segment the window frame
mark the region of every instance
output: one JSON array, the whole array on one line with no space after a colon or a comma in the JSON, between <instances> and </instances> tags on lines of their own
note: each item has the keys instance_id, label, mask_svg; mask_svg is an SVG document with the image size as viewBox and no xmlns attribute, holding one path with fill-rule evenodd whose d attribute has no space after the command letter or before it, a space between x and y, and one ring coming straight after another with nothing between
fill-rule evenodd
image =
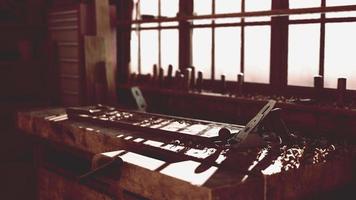
<instances>
[{"instance_id":1,"label":"window frame","mask_svg":"<svg viewBox=\"0 0 356 200\"><path fill-rule=\"evenodd\" d=\"M159 19L155 21L160 23L158 27L139 27L140 30L156 29L160 30L165 29L178 29L179 33L179 49L183 46L186 48L190 55L181 55L183 51L179 50L179 67L181 68L191 66L192 56L192 32L194 28L203 28L212 27L214 34L215 28L222 27L228 27L241 26L241 53L240 66L241 72L244 72L244 35L246 26L270 25L271 29L270 74L270 84L250 83L244 82L245 91L249 93L274 94L280 94L290 96L306 96L310 97L313 93L313 87L296 86L288 85L287 81L288 75L288 45L288 34L289 25L294 24L320 23L320 29L319 74L324 76L324 62L325 40L325 23L356 22L356 17L325 17L326 13L322 13L320 18L316 19L291 19L287 16L272 16L270 21L245 22L242 18L241 22L230 23L194 24L190 21L193 19L199 19L193 17L193 0L179 0L179 16L174 19L162 20L163 21L176 21L180 23L176 26L166 26L162 27ZM289 1L281 0L271 0L271 13L275 10L279 10L289 11ZM219 87L219 80L214 80L215 74L215 69L214 62L212 62L212 70L211 79L204 80L206 89L213 90ZM335 89L324 88L326 94L336 95ZM227 87L233 90L236 81L227 81ZM326 0L321 0L321 6L316 9L326 8ZM213 11L211 17L214 18L215 8L215 0L212 1ZM339 8L353 11L355 6L345 6L345 8ZM347 90L347 93L356 95L356 90ZM275 43L274 41L278 36L282 36L281 41ZM241 11L245 11L244 4L245 0L242 0ZM143 20L140 22L130 21L130 23L146 23L147 21ZM183 39L181 35L190 35L190 38ZM212 50L212 58L213 60L214 49L214 44ZM278 61L277 55L282 58L282 61Z\"/></svg>"},{"instance_id":2,"label":"window frame","mask_svg":"<svg viewBox=\"0 0 356 200\"><path fill-rule=\"evenodd\" d=\"M320 34L319 60L319 64L318 68L319 74L316 74L324 77L325 71L324 73L325 59L325 37L326 33L325 28L327 23L337 23L352 22L356 22L356 17L326 17L326 13L321 13L320 18L314 19L288 19L288 29L289 25L300 24L316 24L314 23L320 24L320 29L319 36ZM314 95L313 87L297 86L287 84L285 87L286 88L284 94L291 96L304 96L309 97ZM335 97L337 88L323 88L325 96ZM320 8L329 8L326 5L327 0L321 0ZM347 90L347 95L356 95L356 90Z\"/></svg>"}]
</instances>

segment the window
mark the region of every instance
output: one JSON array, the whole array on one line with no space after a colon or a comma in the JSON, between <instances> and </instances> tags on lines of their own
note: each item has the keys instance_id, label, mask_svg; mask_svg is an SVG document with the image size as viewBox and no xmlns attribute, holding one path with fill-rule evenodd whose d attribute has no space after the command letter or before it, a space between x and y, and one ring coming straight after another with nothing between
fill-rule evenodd
<instances>
[{"instance_id":1,"label":"window","mask_svg":"<svg viewBox=\"0 0 356 200\"><path fill-rule=\"evenodd\" d=\"M177 22L160 22L158 23L138 23L132 25L131 42L131 61L130 63L131 71L140 74L152 74L153 70L153 65L163 68L166 73L169 64L173 65L174 70L178 69L178 54L179 42ZM143 18L143 16L152 16L153 18L166 17L175 17L178 12L179 4L179 0L140 0L142 1L134 0L135 6L133 13L133 20L139 20Z\"/></svg>"},{"instance_id":2,"label":"window","mask_svg":"<svg viewBox=\"0 0 356 200\"><path fill-rule=\"evenodd\" d=\"M326 6L343 6L352 5L356 5L356 0L326 0ZM340 17L356 17L356 11L346 11L348 12L331 13L327 13L326 16L327 18Z\"/></svg>"},{"instance_id":3,"label":"window","mask_svg":"<svg viewBox=\"0 0 356 200\"><path fill-rule=\"evenodd\" d=\"M196 71L200 71L203 72L203 79L207 79L211 78L211 51L212 47L211 32L211 28L196 28L194 30L192 39L193 43L193 65L196 69Z\"/></svg>"},{"instance_id":4,"label":"window","mask_svg":"<svg viewBox=\"0 0 356 200\"><path fill-rule=\"evenodd\" d=\"M321 0L290 0L289 3L289 8L292 9L305 8L320 7L321 5ZM290 20L295 19L315 19L320 18L321 15L319 14L300 14L298 15L290 15L289 18Z\"/></svg>"},{"instance_id":5,"label":"window","mask_svg":"<svg viewBox=\"0 0 356 200\"><path fill-rule=\"evenodd\" d=\"M249 26L245 28L245 69L244 73L246 82L265 83L270 83L270 26Z\"/></svg>"},{"instance_id":6,"label":"window","mask_svg":"<svg viewBox=\"0 0 356 200\"><path fill-rule=\"evenodd\" d=\"M307 91L314 83L313 76L320 75L324 77L324 87L333 89L337 87L337 78L347 78L347 89L356 90L356 60L353 48L356 44L356 11L328 12L297 14L279 18L267 16L257 17L236 17L222 18L213 16L222 14L248 12L265 11L271 10L272 0L193 0L193 16L211 15L209 19L180 19L188 26L178 26L179 20L172 22L133 23L131 35L131 71L143 74L152 73L152 65L157 65L167 71L167 66L172 64L174 70L179 69L179 60L192 65L196 68L195 72L202 71L204 79L219 80L223 74L227 81L236 81L238 73L243 72L245 82L251 83L262 89L267 88L254 83L265 84L270 88L276 85L302 87L298 91ZM143 15L161 19L165 17L176 17L179 10L179 0L134 0L136 4L133 16L140 21ZM288 4L274 4L276 9L290 9L317 8L356 5L356 0L289 0ZM192 55L179 57L179 45L192 49L186 49ZM191 34L191 44L179 44L179 36L185 37ZM271 44L272 33L274 38L280 37L281 43ZM276 64L271 72L271 63ZM276 61L280 53L281 62ZM185 9L187 5L182 5L181 9ZM278 47L278 56L274 47ZM272 81L276 84L268 85ZM184 39L183 43L190 41ZM189 5L187 11L191 11ZM283 74L287 69L287 75ZM271 23L272 18L275 23ZM276 56L271 57L271 53ZM275 79L270 81L270 77ZM212 86L216 84L206 84Z\"/></svg>"},{"instance_id":7,"label":"window","mask_svg":"<svg viewBox=\"0 0 356 200\"><path fill-rule=\"evenodd\" d=\"M202 71L205 78L211 78L216 80L220 79L221 75L225 75L226 80L231 81L236 81L238 72L245 72L245 80L249 82L262 83L269 83L270 71L270 17L256 18L219 18L212 20L194 20L193 25L193 37L192 41L193 47L193 65L198 71ZM195 15L234 13L241 13L243 8L246 11L271 10L271 0L254 0L248 3L244 1L246 4L244 8L241 0L216 0L210 1L194 0L194 11ZM260 59L255 59L257 57Z\"/></svg>"},{"instance_id":8,"label":"window","mask_svg":"<svg viewBox=\"0 0 356 200\"><path fill-rule=\"evenodd\" d=\"M215 79L220 79L221 75L225 75L226 80L230 80L237 81L237 75L240 71L240 58L241 40L240 36L241 28L239 27L220 27L215 29L215 35Z\"/></svg>"},{"instance_id":9,"label":"window","mask_svg":"<svg viewBox=\"0 0 356 200\"><path fill-rule=\"evenodd\" d=\"M355 52L353 49L356 45L356 22L349 23L334 23L326 24L325 37L325 59L324 86L328 88L337 88L337 78L347 78L347 89L356 89L356 59Z\"/></svg>"},{"instance_id":10,"label":"window","mask_svg":"<svg viewBox=\"0 0 356 200\"><path fill-rule=\"evenodd\" d=\"M319 64L320 46L320 23L311 23L293 24L294 20L316 19L320 19L321 15L319 14L303 14L301 15L293 15L289 16L290 22L289 28L288 43L288 85L301 86L312 87L314 83L313 81L313 77L319 74L319 70L320 62ZM321 7L321 0L289 0L289 6L291 9L304 8Z\"/></svg>"},{"instance_id":11,"label":"window","mask_svg":"<svg viewBox=\"0 0 356 200\"><path fill-rule=\"evenodd\" d=\"M316 24L312 24L292 25L289 26L288 57L288 84L296 86L307 86L312 87L314 83L313 81L313 77L319 74L319 60L320 38L320 24Z\"/></svg>"},{"instance_id":12,"label":"window","mask_svg":"<svg viewBox=\"0 0 356 200\"><path fill-rule=\"evenodd\" d=\"M356 82L351 78L356 76L356 67L352 65L356 62L350 48L356 44L356 39L352 36L356 34L355 22L349 22L352 17L356 16L354 12L339 12L337 13L315 14L309 14L294 16L290 16L289 35L288 64L288 84L299 86L313 86L313 76L321 74L324 78L324 87L329 88L337 88L337 78L347 78L347 89L356 89ZM297 8L320 7L324 5L321 3L325 1L325 6L339 6L356 5L356 0L307 0L303 1L297 0L290 0L289 3L290 8ZM298 20L305 20L304 22L298 23Z\"/></svg>"}]
</instances>

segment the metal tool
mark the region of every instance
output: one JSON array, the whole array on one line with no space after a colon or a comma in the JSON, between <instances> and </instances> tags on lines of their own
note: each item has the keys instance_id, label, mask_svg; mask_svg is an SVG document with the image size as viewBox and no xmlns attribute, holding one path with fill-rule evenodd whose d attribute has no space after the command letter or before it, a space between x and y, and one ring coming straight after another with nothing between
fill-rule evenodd
<instances>
[{"instance_id":1,"label":"metal tool","mask_svg":"<svg viewBox=\"0 0 356 200\"><path fill-rule=\"evenodd\" d=\"M253 119L249 121L245 127L240 131L234 135L229 139L229 143L232 144L232 147L235 148L239 147L246 139L249 135L262 121L270 112L273 108L275 106L276 102L275 100L269 100L269 101L257 114Z\"/></svg>"}]
</instances>

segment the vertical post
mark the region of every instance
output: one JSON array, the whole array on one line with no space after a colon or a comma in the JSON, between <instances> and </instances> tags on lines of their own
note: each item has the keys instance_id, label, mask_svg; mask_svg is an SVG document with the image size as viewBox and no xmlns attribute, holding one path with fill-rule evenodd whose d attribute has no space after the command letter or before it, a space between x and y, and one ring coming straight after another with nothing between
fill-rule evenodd
<instances>
[{"instance_id":1,"label":"vertical post","mask_svg":"<svg viewBox=\"0 0 356 200\"><path fill-rule=\"evenodd\" d=\"M346 89L346 85L347 81L346 78L338 78L337 89L337 105L339 106L343 106L345 101Z\"/></svg>"},{"instance_id":2,"label":"vertical post","mask_svg":"<svg viewBox=\"0 0 356 200\"><path fill-rule=\"evenodd\" d=\"M183 69L187 67L192 65L192 35L192 31L190 27L190 22L186 21L180 21L179 24L179 69ZM179 16L183 17L184 16L189 16L193 15L193 0L180 0L179 3Z\"/></svg>"},{"instance_id":3,"label":"vertical post","mask_svg":"<svg viewBox=\"0 0 356 200\"><path fill-rule=\"evenodd\" d=\"M102 37L104 39L105 57L106 74L107 82L107 98L106 102L113 105L117 104L116 86L117 82L117 56L116 51L117 53L116 34L116 24L111 24L111 20L115 21L116 20L111 18L111 12L110 7L109 0L94 0L95 14L95 18L96 36ZM126 77L126 82L128 81L129 75L127 72Z\"/></svg>"},{"instance_id":4,"label":"vertical post","mask_svg":"<svg viewBox=\"0 0 356 200\"><path fill-rule=\"evenodd\" d=\"M322 92L324 80L323 81L323 76L318 75L314 77L314 83L315 99L318 101L320 101L322 97Z\"/></svg>"},{"instance_id":5,"label":"vertical post","mask_svg":"<svg viewBox=\"0 0 356 200\"><path fill-rule=\"evenodd\" d=\"M130 71L129 67L130 59L130 48L131 28L131 24L121 24L116 28L117 32L117 38L116 42L117 50L117 59L118 69L117 73L118 79L118 83L122 83L123 84L127 83ZM117 12L117 21L131 21L132 19L133 5L133 1L129 0L121 0L119 1L115 1ZM110 41L114 44L116 43L114 42ZM139 35L139 39L140 41L140 37Z\"/></svg>"},{"instance_id":6,"label":"vertical post","mask_svg":"<svg viewBox=\"0 0 356 200\"><path fill-rule=\"evenodd\" d=\"M282 16L278 17L273 17L271 20L271 50L270 73L270 81L273 91L278 91L279 94L287 85L288 66L288 16ZM282 0L272 0L272 9L288 9L289 7L288 1Z\"/></svg>"}]
</instances>

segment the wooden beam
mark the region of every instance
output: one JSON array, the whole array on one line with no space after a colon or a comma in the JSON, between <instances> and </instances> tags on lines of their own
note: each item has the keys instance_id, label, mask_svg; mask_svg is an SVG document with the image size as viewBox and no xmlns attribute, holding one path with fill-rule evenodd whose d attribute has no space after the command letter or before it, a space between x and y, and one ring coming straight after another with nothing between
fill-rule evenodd
<instances>
[{"instance_id":1,"label":"wooden beam","mask_svg":"<svg viewBox=\"0 0 356 200\"><path fill-rule=\"evenodd\" d=\"M112 26L110 14L111 12L110 7L109 0L95 0L94 4L95 6L95 14L96 36L102 37L104 39L105 59L106 74L107 88L107 92L106 103L113 105L117 104L116 88L117 76L117 65L116 50L117 52L116 45L116 27Z\"/></svg>"},{"instance_id":2,"label":"wooden beam","mask_svg":"<svg viewBox=\"0 0 356 200\"><path fill-rule=\"evenodd\" d=\"M320 7L307 8L285 9L277 9L262 11L243 12L239 13L232 13L216 14L210 15L188 16L182 16L171 18L164 18L144 20L123 21L119 21L118 24L125 24L156 23L161 22L184 21L189 20L208 19L231 18L237 18L260 17L266 16L275 17L279 17L284 16L304 14L323 13L335 12L354 11L356 10L356 5L352 5L348 6L335 6L322 8Z\"/></svg>"},{"instance_id":3,"label":"wooden beam","mask_svg":"<svg viewBox=\"0 0 356 200\"><path fill-rule=\"evenodd\" d=\"M85 66L86 93L87 104L100 103L96 101L96 94L95 90L96 80L96 68L98 67L98 63L102 63L105 62L106 58L105 40L103 37L89 36L84 36L84 40Z\"/></svg>"}]
</instances>

